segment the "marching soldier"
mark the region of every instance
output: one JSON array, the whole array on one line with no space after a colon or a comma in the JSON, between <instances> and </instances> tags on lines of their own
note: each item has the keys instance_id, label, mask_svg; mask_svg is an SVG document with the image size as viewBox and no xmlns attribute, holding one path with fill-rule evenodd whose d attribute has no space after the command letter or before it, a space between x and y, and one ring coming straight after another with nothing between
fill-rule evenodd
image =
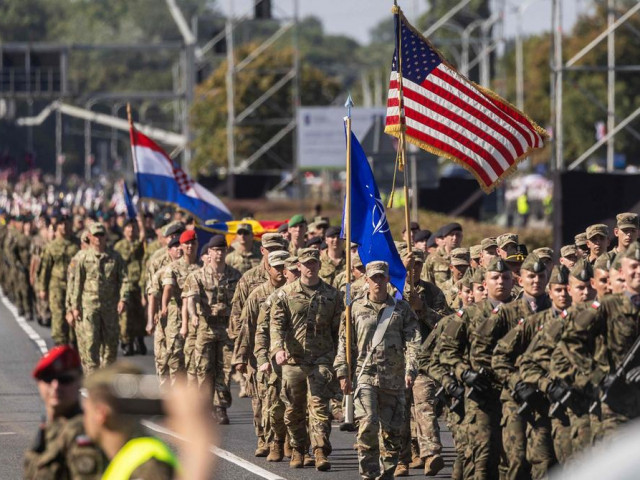
<instances>
[{"instance_id":1,"label":"marching soldier","mask_svg":"<svg viewBox=\"0 0 640 480\"><path fill-rule=\"evenodd\" d=\"M559 263L564 266L571 270L577 261L578 259L577 247L574 245L566 245L561 248L560 252L560 256Z\"/></svg>"},{"instance_id":2,"label":"marching soldier","mask_svg":"<svg viewBox=\"0 0 640 480\"><path fill-rule=\"evenodd\" d=\"M322 280L331 285L334 285L334 281L337 275L345 269L345 261L344 242L340 237L340 227L334 226L327 228L326 233L325 241L327 245L327 249L321 253L321 269L319 274Z\"/></svg>"},{"instance_id":3,"label":"marching soldier","mask_svg":"<svg viewBox=\"0 0 640 480\"><path fill-rule=\"evenodd\" d=\"M463 237L462 226L458 223L454 222L446 225L440 228L436 235L442 237L442 246L437 249L435 253L429 255L424 266L424 280L428 281L434 284L442 290L445 283L451 276L449 256L453 250L460 247Z\"/></svg>"},{"instance_id":4,"label":"marching soldier","mask_svg":"<svg viewBox=\"0 0 640 480\"><path fill-rule=\"evenodd\" d=\"M449 268L451 272L450 278L442 284L441 288L445 295L447 303L452 310L458 309L461 305L457 296L458 292L457 282L461 280L468 269L470 265L470 257L469 250L465 248L457 248L451 251Z\"/></svg>"},{"instance_id":5,"label":"marching soldier","mask_svg":"<svg viewBox=\"0 0 640 480\"><path fill-rule=\"evenodd\" d=\"M574 242L577 249L577 253L579 257L588 257L590 252L588 247L587 242L586 232L582 232L574 236Z\"/></svg>"},{"instance_id":6,"label":"marching soldier","mask_svg":"<svg viewBox=\"0 0 640 480\"><path fill-rule=\"evenodd\" d=\"M610 242L609 235L609 229L607 225L601 224L595 224L587 227L586 232L587 245L589 252L588 260L593 265L599 256L606 253Z\"/></svg>"},{"instance_id":7,"label":"marching soldier","mask_svg":"<svg viewBox=\"0 0 640 480\"><path fill-rule=\"evenodd\" d=\"M252 225L249 223L241 223L237 225L236 233L236 237L231 246L233 250L226 256L226 263L237 270L242 274L255 267L259 264L261 260L260 245L254 241Z\"/></svg>"},{"instance_id":8,"label":"marching soldier","mask_svg":"<svg viewBox=\"0 0 640 480\"><path fill-rule=\"evenodd\" d=\"M514 233L506 233L500 235L496 238L496 242L497 246L496 252L499 257L506 259L511 256L517 253L517 249L519 240L518 235Z\"/></svg>"},{"instance_id":9,"label":"marching soldier","mask_svg":"<svg viewBox=\"0 0 640 480\"><path fill-rule=\"evenodd\" d=\"M298 256L299 251L306 247L307 222L303 214L296 214L289 219L288 224L288 233L290 238L289 243L289 251L292 256Z\"/></svg>"},{"instance_id":10,"label":"marching soldier","mask_svg":"<svg viewBox=\"0 0 640 480\"><path fill-rule=\"evenodd\" d=\"M630 245L638 240L638 215L634 213L621 213L616 216L616 226L614 229L614 235L618 241L617 246L607 253L609 260L613 261L616 255L625 251Z\"/></svg>"}]
</instances>

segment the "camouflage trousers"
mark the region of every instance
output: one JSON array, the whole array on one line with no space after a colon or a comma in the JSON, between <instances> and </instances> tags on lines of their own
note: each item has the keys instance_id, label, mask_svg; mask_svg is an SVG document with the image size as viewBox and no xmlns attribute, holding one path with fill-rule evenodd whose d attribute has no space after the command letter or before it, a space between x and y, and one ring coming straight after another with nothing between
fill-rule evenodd
<instances>
[{"instance_id":1,"label":"camouflage trousers","mask_svg":"<svg viewBox=\"0 0 640 480\"><path fill-rule=\"evenodd\" d=\"M197 327L194 354L194 363L197 381L200 388L207 383L212 390L212 398L213 406L227 408L231 407L232 399L230 389L231 369L230 362L227 363L226 358L228 347L228 337L224 328L212 325L201 319Z\"/></svg>"},{"instance_id":2,"label":"camouflage trousers","mask_svg":"<svg viewBox=\"0 0 640 480\"><path fill-rule=\"evenodd\" d=\"M75 326L78 344L78 349L85 375L115 362L117 357L118 337L118 316L114 305L105 305L100 309L83 309L82 318Z\"/></svg>"},{"instance_id":3,"label":"camouflage trousers","mask_svg":"<svg viewBox=\"0 0 640 480\"><path fill-rule=\"evenodd\" d=\"M505 400L502 405L502 418L501 420L503 449L500 461L501 475L501 479L508 480L522 480L530 478L531 467L526 458L526 451L527 439L526 435L527 423L517 412L518 408L518 404L511 400Z\"/></svg>"},{"instance_id":4,"label":"camouflage trousers","mask_svg":"<svg viewBox=\"0 0 640 480\"><path fill-rule=\"evenodd\" d=\"M406 396L404 390L399 391L382 389L371 385L359 385L354 400L354 407L355 417L358 422L358 430L357 437L359 472L363 479L393 479L403 442L402 433L405 422L406 406Z\"/></svg>"},{"instance_id":5,"label":"camouflage trousers","mask_svg":"<svg viewBox=\"0 0 640 480\"><path fill-rule=\"evenodd\" d=\"M447 409L446 414L446 419L447 425L452 434L456 453L456 457L453 464L451 476L452 480L463 480L463 478L472 478L471 473L469 476L465 476L465 465L467 470L472 472L473 464L466 466L465 462L469 454L467 452L468 446L467 427L464 423L464 419L460 418L458 414Z\"/></svg>"},{"instance_id":6,"label":"camouflage trousers","mask_svg":"<svg viewBox=\"0 0 640 480\"><path fill-rule=\"evenodd\" d=\"M420 372L415 380L413 387L413 408L416 427L416 436L418 443L420 457L424 458L441 453L442 449L442 445L440 437L440 430L437 417L435 410L435 394L437 390L435 381Z\"/></svg>"},{"instance_id":7,"label":"camouflage trousers","mask_svg":"<svg viewBox=\"0 0 640 480\"><path fill-rule=\"evenodd\" d=\"M15 279L15 304L20 314L30 316L33 312L33 303L34 299L33 290L28 281L27 273L20 268L19 268L14 271Z\"/></svg>"},{"instance_id":8,"label":"camouflage trousers","mask_svg":"<svg viewBox=\"0 0 640 480\"><path fill-rule=\"evenodd\" d=\"M67 310L66 307L66 288L61 288L51 284L48 292L49 306L51 313L51 333L54 344L59 345L75 343L75 332L70 327L65 318Z\"/></svg>"},{"instance_id":9,"label":"camouflage trousers","mask_svg":"<svg viewBox=\"0 0 640 480\"><path fill-rule=\"evenodd\" d=\"M195 347L197 339L197 328L190 324L188 326L188 332L185 340L183 352L184 356L184 365L187 375L188 385L198 385L196 364L195 357Z\"/></svg>"},{"instance_id":10,"label":"camouflage trousers","mask_svg":"<svg viewBox=\"0 0 640 480\"><path fill-rule=\"evenodd\" d=\"M549 469L557 463L553 445L552 430L552 425L551 420L546 413L541 414L537 411L527 424L527 449L526 453L527 459L531 467L531 479L538 480L546 479L548 474Z\"/></svg>"},{"instance_id":11,"label":"camouflage trousers","mask_svg":"<svg viewBox=\"0 0 640 480\"><path fill-rule=\"evenodd\" d=\"M166 323L159 321L158 322L155 327L154 334L154 359L156 370L160 385L165 384L169 377L168 373L167 354L167 348L165 330Z\"/></svg>"},{"instance_id":12,"label":"camouflage trousers","mask_svg":"<svg viewBox=\"0 0 640 480\"><path fill-rule=\"evenodd\" d=\"M130 290L125 310L119 317L120 333L120 341L124 344L131 343L136 337L143 337L146 335L145 328L146 321L144 308L142 306L141 290L137 289Z\"/></svg>"},{"instance_id":13,"label":"camouflage trousers","mask_svg":"<svg viewBox=\"0 0 640 480\"><path fill-rule=\"evenodd\" d=\"M264 429L264 406L266 402L266 398L268 393L268 373L266 376L264 372L259 372L249 366L249 371L246 376L247 384L250 385L251 400L253 415L253 420L255 433L259 440L265 441L266 437L266 433Z\"/></svg>"},{"instance_id":14,"label":"camouflage trousers","mask_svg":"<svg viewBox=\"0 0 640 480\"><path fill-rule=\"evenodd\" d=\"M572 454L572 448L571 429L568 416L564 411L558 418L552 418L551 423L551 432L553 443L554 452L557 459L560 464L565 464Z\"/></svg>"},{"instance_id":15,"label":"camouflage trousers","mask_svg":"<svg viewBox=\"0 0 640 480\"><path fill-rule=\"evenodd\" d=\"M572 454L576 454L584 450L592 445L591 422L590 416L588 412L588 407L585 403L585 405L578 407L574 410L570 408L567 410L569 418L570 426L571 446Z\"/></svg>"},{"instance_id":16,"label":"camouflage trousers","mask_svg":"<svg viewBox=\"0 0 640 480\"><path fill-rule=\"evenodd\" d=\"M285 406L280 396L282 387L281 367L276 366L275 370L271 372L267 380L267 391L262 404L262 414L263 428L266 442L284 442L286 435L286 427L284 421Z\"/></svg>"},{"instance_id":17,"label":"camouflage trousers","mask_svg":"<svg viewBox=\"0 0 640 480\"><path fill-rule=\"evenodd\" d=\"M499 478L499 469L500 453L502 449L502 440L500 427L501 411L501 404L496 392L490 392L486 398L481 399L482 405L470 398L465 398L465 418L464 423L467 427L468 448L467 452L468 464L474 468L472 477L467 476L468 471L465 471L465 478L473 478L477 480L493 480Z\"/></svg>"},{"instance_id":18,"label":"camouflage trousers","mask_svg":"<svg viewBox=\"0 0 640 480\"><path fill-rule=\"evenodd\" d=\"M282 365L282 384L281 397L285 407L284 419L292 448L303 449L307 444L307 432L309 436L312 449L321 448L327 456L331 453L331 445L329 439L331 430L330 407L330 402L332 395L330 384L335 375L331 367L327 365ZM306 418L307 411L309 416L308 423L308 433Z\"/></svg>"},{"instance_id":19,"label":"camouflage trousers","mask_svg":"<svg viewBox=\"0 0 640 480\"><path fill-rule=\"evenodd\" d=\"M181 321L179 315L179 309L175 302L171 302L169 306L168 313L166 319L160 319L156 326L156 333L154 339L154 345L156 365L156 372L162 385L168 378L172 385L180 373L184 372L184 348L185 340L180 334Z\"/></svg>"},{"instance_id":20,"label":"camouflage trousers","mask_svg":"<svg viewBox=\"0 0 640 480\"><path fill-rule=\"evenodd\" d=\"M51 320L51 312L49 307L49 303L48 299L43 299L36 295L36 299L35 308L37 316L44 325L50 324Z\"/></svg>"}]
</instances>

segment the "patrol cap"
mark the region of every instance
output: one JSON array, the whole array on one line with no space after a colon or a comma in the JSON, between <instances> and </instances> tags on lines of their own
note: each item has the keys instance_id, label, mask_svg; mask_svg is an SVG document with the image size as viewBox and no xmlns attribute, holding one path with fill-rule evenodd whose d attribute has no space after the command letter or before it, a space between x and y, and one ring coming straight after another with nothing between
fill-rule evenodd
<instances>
[{"instance_id":1,"label":"patrol cap","mask_svg":"<svg viewBox=\"0 0 640 480\"><path fill-rule=\"evenodd\" d=\"M313 222L316 226L318 228L325 228L329 227L329 220L327 217L321 216L315 216L313 220Z\"/></svg>"},{"instance_id":2,"label":"patrol cap","mask_svg":"<svg viewBox=\"0 0 640 480\"><path fill-rule=\"evenodd\" d=\"M586 242L587 238L585 232L584 232L576 235L575 234L574 241L576 246L579 247L586 247Z\"/></svg>"},{"instance_id":3,"label":"patrol cap","mask_svg":"<svg viewBox=\"0 0 640 480\"><path fill-rule=\"evenodd\" d=\"M245 232L250 234L253 233L253 229L251 224L249 223L239 223L237 227L236 232L238 233Z\"/></svg>"},{"instance_id":4,"label":"patrol cap","mask_svg":"<svg viewBox=\"0 0 640 480\"><path fill-rule=\"evenodd\" d=\"M532 251L542 259L546 259L551 260L553 259L553 255L554 253L552 249L548 247L541 247L534 250Z\"/></svg>"},{"instance_id":5,"label":"patrol cap","mask_svg":"<svg viewBox=\"0 0 640 480\"><path fill-rule=\"evenodd\" d=\"M482 250L486 250L493 247L497 247L497 241L495 237L486 237L488 238L483 238L481 242L481 248Z\"/></svg>"},{"instance_id":6,"label":"patrol cap","mask_svg":"<svg viewBox=\"0 0 640 480\"><path fill-rule=\"evenodd\" d=\"M569 271L566 266L562 265L557 265L552 268L548 284L568 285Z\"/></svg>"},{"instance_id":7,"label":"patrol cap","mask_svg":"<svg viewBox=\"0 0 640 480\"><path fill-rule=\"evenodd\" d=\"M282 266L286 264L286 260L291 256L287 251L283 250L278 250L269 253L268 258L268 262L271 267Z\"/></svg>"},{"instance_id":8,"label":"patrol cap","mask_svg":"<svg viewBox=\"0 0 640 480\"><path fill-rule=\"evenodd\" d=\"M638 228L638 216L636 213L626 212L625 213L621 213L616 216L617 228L623 229L624 228Z\"/></svg>"},{"instance_id":9,"label":"patrol cap","mask_svg":"<svg viewBox=\"0 0 640 480\"><path fill-rule=\"evenodd\" d=\"M595 224L590 226L586 230L586 238L589 240L598 235L601 235L607 237L609 236L609 229L607 225L603 224Z\"/></svg>"},{"instance_id":10,"label":"patrol cap","mask_svg":"<svg viewBox=\"0 0 640 480\"><path fill-rule=\"evenodd\" d=\"M596 260L593 265L593 270L598 269L606 271L610 270L611 266L611 262L607 254L601 254Z\"/></svg>"},{"instance_id":11,"label":"patrol cap","mask_svg":"<svg viewBox=\"0 0 640 480\"><path fill-rule=\"evenodd\" d=\"M291 217L288 222L288 227L290 228L304 223L305 224L307 223L306 218L301 214L296 214Z\"/></svg>"},{"instance_id":12,"label":"patrol cap","mask_svg":"<svg viewBox=\"0 0 640 480\"><path fill-rule=\"evenodd\" d=\"M363 264L361 259L358 253L357 252L353 254L352 253L351 260L352 267L356 268L359 267L363 267Z\"/></svg>"},{"instance_id":13,"label":"patrol cap","mask_svg":"<svg viewBox=\"0 0 640 480\"><path fill-rule=\"evenodd\" d=\"M509 244L512 243L516 245L518 245L518 235L514 233L506 233L498 236L496 239L497 246L503 249Z\"/></svg>"},{"instance_id":14,"label":"patrol cap","mask_svg":"<svg viewBox=\"0 0 640 480\"><path fill-rule=\"evenodd\" d=\"M197 241L197 235L195 231L196 230L189 229L191 230L186 230L179 236L180 244L185 244L192 241Z\"/></svg>"},{"instance_id":15,"label":"patrol cap","mask_svg":"<svg viewBox=\"0 0 640 480\"><path fill-rule=\"evenodd\" d=\"M282 235L278 233L267 233L262 235L262 245L264 248L281 247L285 247L286 241Z\"/></svg>"},{"instance_id":16,"label":"patrol cap","mask_svg":"<svg viewBox=\"0 0 640 480\"><path fill-rule=\"evenodd\" d=\"M93 222L89 228L90 235L97 236L105 235L106 231L104 227L101 223L97 222Z\"/></svg>"},{"instance_id":17,"label":"patrol cap","mask_svg":"<svg viewBox=\"0 0 640 480\"><path fill-rule=\"evenodd\" d=\"M163 236L166 237L177 235L181 234L185 229L186 228L184 223L180 221L176 221L172 222L166 226L163 232Z\"/></svg>"},{"instance_id":18,"label":"patrol cap","mask_svg":"<svg viewBox=\"0 0 640 480\"><path fill-rule=\"evenodd\" d=\"M471 276L471 283L474 284L472 283L482 284L486 270L482 267L478 267L474 269L473 270Z\"/></svg>"},{"instance_id":19,"label":"patrol cap","mask_svg":"<svg viewBox=\"0 0 640 480\"><path fill-rule=\"evenodd\" d=\"M581 281L589 281L593 276L593 268L591 264L585 259L579 259L571 270L570 274L575 278Z\"/></svg>"},{"instance_id":20,"label":"patrol cap","mask_svg":"<svg viewBox=\"0 0 640 480\"><path fill-rule=\"evenodd\" d=\"M323 239L319 236L313 236L306 241L305 244L306 247L310 247L314 245L318 245L322 244Z\"/></svg>"},{"instance_id":21,"label":"patrol cap","mask_svg":"<svg viewBox=\"0 0 640 480\"><path fill-rule=\"evenodd\" d=\"M416 222L410 222L410 227L411 231L416 231L420 230L419 224ZM405 233L406 231L406 224L403 228L402 233Z\"/></svg>"},{"instance_id":22,"label":"patrol cap","mask_svg":"<svg viewBox=\"0 0 640 480\"><path fill-rule=\"evenodd\" d=\"M534 273L543 273L546 269L545 264L542 262L540 257L536 254L532 252L532 253L527 256L521 266L521 269L527 270Z\"/></svg>"},{"instance_id":23,"label":"patrol cap","mask_svg":"<svg viewBox=\"0 0 640 480\"><path fill-rule=\"evenodd\" d=\"M172 248L180 245L179 237L175 236L171 238L168 244L168 248Z\"/></svg>"},{"instance_id":24,"label":"patrol cap","mask_svg":"<svg viewBox=\"0 0 640 480\"><path fill-rule=\"evenodd\" d=\"M281 234L288 231L288 224L285 222L278 227L277 232L277 233ZM264 238L264 235L263 236Z\"/></svg>"},{"instance_id":25,"label":"patrol cap","mask_svg":"<svg viewBox=\"0 0 640 480\"><path fill-rule=\"evenodd\" d=\"M493 257L486 268L485 273L490 272L496 272L500 273L507 272L511 272L505 260L500 257Z\"/></svg>"},{"instance_id":26,"label":"patrol cap","mask_svg":"<svg viewBox=\"0 0 640 480\"><path fill-rule=\"evenodd\" d=\"M480 258L481 254L482 248L480 244L476 245L474 245L469 248L470 258L472 259L476 259Z\"/></svg>"},{"instance_id":27,"label":"patrol cap","mask_svg":"<svg viewBox=\"0 0 640 480\"><path fill-rule=\"evenodd\" d=\"M389 273L389 266L387 262L381 261L372 261L367 264L366 269L366 276L370 278L377 274L382 274L387 277Z\"/></svg>"},{"instance_id":28,"label":"patrol cap","mask_svg":"<svg viewBox=\"0 0 640 480\"><path fill-rule=\"evenodd\" d=\"M207 249L214 248L228 247L227 246L227 244L225 236L221 234L215 234L209 241L207 245Z\"/></svg>"},{"instance_id":29,"label":"patrol cap","mask_svg":"<svg viewBox=\"0 0 640 480\"><path fill-rule=\"evenodd\" d=\"M341 228L337 226L331 226L327 228L325 235L325 237L330 237L339 236L341 232Z\"/></svg>"},{"instance_id":30,"label":"patrol cap","mask_svg":"<svg viewBox=\"0 0 640 480\"><path fill-rule=\"evenodd\" d=\"M289 256L285 261L285 268L290 271L294 271L298 270L298 262L299 260L297 256Z\"/></svg>"},{"instance_id":31,"label":"patrol cap","mask_svg":"<svg viewBox=\"0 0 640 480\"><path fill-rule=\"evenodd\" d=\"M575 245L566 245L561 248L560 253L561 253L561 257L565 257L565 258L572 255L577 255L577 250Z\"/></svg>"},{"instance_id":32,"label":"patrol cap","mask_svg":"<svg viewBox=\"0 0 640 480\"><path fill-rule=\"evenodd\" d=\"M414 240L415 242L419 242L428 240L432 233L430 230L420 230L414 234Z\"/></svg>"},{"instance_id":33,"label":"patrol cap","mask_svg":"<svg viewBox=\"0 0 640 480\"><path fill-rule=\"evenodd\" d=\"M306 263L312 261L320 261L320 250L313 248L303 248L298 253L298 259L299 263Z\"/></svg>"},{"instance_id":34,"label":"patrol cap","mask_svg":"<svg viewBox=\"0 0 640 480\"><path fill-rule=\"evenodd\" d=\"M469 266L470 262L470 257L468 248L456 248L451 251L450 258L450 264L456 266Z\"/></svg>"},{"instance_id":35,"label":"patrol cap","mask_svg":"<svg viewBox=\"0 0 640 480\"><path fill-rule=\"evenodd\" d=\"M81 362L78 352L73 348L67 345L61 345L53 348L46 353L37 363L32 373L33 378L40 380L51 380L63 374L74 370L81 371Z\"/></svg>"},{"instance_id":36,"label":"patrol cap","mask_svg":"<svg viewBox=\"0 0 640 480\"><path fill-rule=\"evenodd\" d=\"M640 261L640 244L636 241L631 244L625 251L626 252L621 253L621 260L625 258Z\"/></svg>"},{"instance_id":37,"label":"patrol cap","mask_svg":"<svg viewBox=\"0 0 640 480\"><path fill-rule=\"evenodd\" d=\"M442 237L445 237L449 235L453 232L458 230L462 231L462 225L456 222L452 222L452 223L447 224L440 228L440 233Z\"/></svg>"}]
</instances>

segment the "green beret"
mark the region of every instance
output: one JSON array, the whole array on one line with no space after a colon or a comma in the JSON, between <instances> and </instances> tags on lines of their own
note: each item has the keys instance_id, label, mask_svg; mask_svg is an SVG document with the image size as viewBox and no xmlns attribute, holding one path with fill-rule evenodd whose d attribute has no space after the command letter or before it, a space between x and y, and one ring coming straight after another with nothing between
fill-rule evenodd
<instances>
[{"instance_id":1,"label":"green beret","mask_svg":"<svg viewBox=\"0 0 640 480\"><path fill-rule=\"evenodd\" d=\"M288 222L288 227L290 228L304 223L305 225L307 222L303 214L296 214L291 217Z\"/></svg>"},{"instance_id":2,"label":"green beret","mask_svg":"<svg viewBox=\"0 0 640 480\"><path fill-rule=\"evenodd\" d=\"M536 273L540 273L544 272L546 268L544 263L542 262L540 257L534 253L530 253L525 259L520 268L526 270Z\"/></svg>"}]
</instances>

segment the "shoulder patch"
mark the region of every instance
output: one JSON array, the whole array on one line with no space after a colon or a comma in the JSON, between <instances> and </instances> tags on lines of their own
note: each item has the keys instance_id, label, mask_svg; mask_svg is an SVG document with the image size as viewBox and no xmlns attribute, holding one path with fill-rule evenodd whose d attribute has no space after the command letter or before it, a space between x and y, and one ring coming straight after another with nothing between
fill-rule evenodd
<instances>
[{"instance_id":1,"label":"shoulder patch","mask_svg":"<svg viewBox=\"0 0 640 480\"><path fill-rule=\"evenodd\" d=\"M76 445L81 446L91 446L93 445L93 441L87 435L83 434L79 435L75 438Z\"/></svg>"},{"instance_id":2,"label":"shoulder patch","mask_svg":"<svg viewBox=\"0 0 640 480\"><path fill-rule=\"evenodd\" d=\"M458 317L462 317L464 313L465 312L461 309L458 309L456 313L456 314Z\"/></svg>"},{"instance_id":3,"label":"shoulder patch","mask_svg":"<svg viewBox=\"0 0 640 480\"><path fill-rule=\"evenodd\" d=\"M598 309L601 304L599 303L601 302L595 301L591 304L591 308L596 309Z\"/></svg>"}]
</instances>

